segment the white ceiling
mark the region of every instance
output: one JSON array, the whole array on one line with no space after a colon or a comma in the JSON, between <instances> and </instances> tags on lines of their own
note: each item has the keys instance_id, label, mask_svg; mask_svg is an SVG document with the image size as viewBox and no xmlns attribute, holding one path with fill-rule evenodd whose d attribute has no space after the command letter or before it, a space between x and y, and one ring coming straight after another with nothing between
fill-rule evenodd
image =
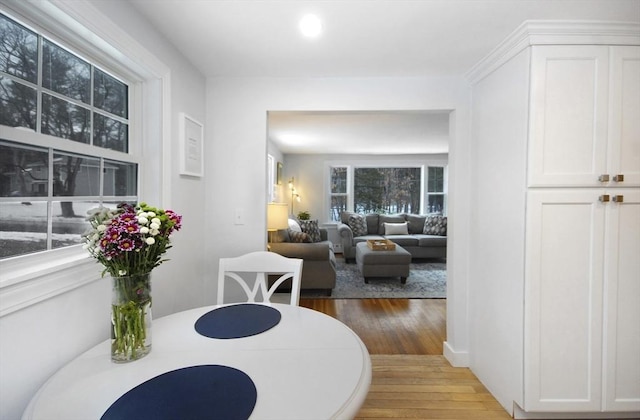
<instances>
[{"instance_id":1,"label":"white ceiling","mask_svg":"<svg viewBox=\"0 0 640 420\"><path fill-rule=\"evenodd\" d=\"M640 22L640 0L316 0L128 0L207 77L396 77L462 75L495 47L525 20L599 20ZM432 140L441 142L441 127L425 128L424 122L439 118L425 113L425 121L419 121L419 127L400 129L397 125L383 129L378 121L376 130L363 126L366 131L355 137L367 140L368 145L394 143L395 149L416 150L419 144L425 151ZM296 125L305 128L297 137L315 137L315 145L301 144L306 148L320 151L320 144L329 145L330 134L347 123L342 116L302 113ZM298 21L305 13L316 13L323 22L323 34L317 39L303 38L298 31ZM281 119L273 125L283 132L281 123L286 120L294 124L295 115L278 115ZM272 139L292 154L295 150L275 133ZM324 123L335 121L337 126L315 129L310 122L314 120ZM346 115L372 123L370 114L350 113ZM395 113L396 120L387 114L387 121L398 123L402 113ZM345 151L345 142L340 149L324 147L324 152ZM395 137L382 137L375 134L396 133ZM412 139L399 137L404 131ZM439 144L433 146L433 150L442 150ZM406 119L417 120L413 113Z\"/></svg>"},{"instance_id":2,"label":"white ceiling","mask_svg":"<svg viewBox=\"0 0 640 420\"><path fill-rule=\"evenodd\" d=\"M329 153L352 154L413 154L448 153L449 112L426 111L366 112L362 111L344 112L308 112L304 111L292 112L268 112L268 126L269 139L273 141L284 154L325 154Z\"/></svg>"}]
</instances>

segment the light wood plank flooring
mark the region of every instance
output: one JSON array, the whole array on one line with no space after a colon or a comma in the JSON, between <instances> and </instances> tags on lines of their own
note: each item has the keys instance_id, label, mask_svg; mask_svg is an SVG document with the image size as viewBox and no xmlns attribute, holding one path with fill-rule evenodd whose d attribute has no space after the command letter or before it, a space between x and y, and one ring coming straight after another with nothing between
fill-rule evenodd
<instances>
[{"instance_id":1,"label":"light wood plank flooring","mask_svg":"<svg viewBox=\"0 0 640 420\"><path fill-rule=\"evenodd\" d=\"M373 372L371 389L356 419L363 420L390 419L487 419L498 420L512 418L477 379L468 368L453 368L442 355L442 344L446 339L446 299L307 299L301 298L300 305L325 313L345 323L359 335L371 354Z\"/></svg>"}]
</instances>

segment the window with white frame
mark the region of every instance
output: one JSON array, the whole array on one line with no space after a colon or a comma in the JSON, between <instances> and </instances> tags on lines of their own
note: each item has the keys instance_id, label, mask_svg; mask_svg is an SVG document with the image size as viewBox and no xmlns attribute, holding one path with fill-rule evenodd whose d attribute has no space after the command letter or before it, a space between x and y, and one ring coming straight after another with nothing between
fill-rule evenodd
<instances>
[{"instance_id":1,"label":"window with white frame","mask_svg":"<svg viewBox=\"0 0 640 420\"><path fill-rule=\"evenodd\" d=\"M445 174L444 167L429 166L427 169L427 195L426 212L431 213L444 214L445 212L446 199L445 190Z\"/></svg>"},{"instance_id":2,"label":"window with white frame","mask_svg":"<svg viewBox=\"0 0 640 420\"><path fill-rule=\"evenodd\" d=\"M0 259L78 244L87 225L84 219L87 210L100 204L110 206L123 201L136 201L138 193L138 161L129 149L129 84L124 80L6 15L0 12L0 123L3 127L0 145Z\"/></svg>"},{"instance_id":3,"label":"window with white frame","mask_svg":"<svg viewBox=\"0 0 640 420\"><path fill-rule=\"evenodd\" d=\"M348 186L348 167L344 166L335 166L330 168L330 214L329 221L339 221L341 213L347 210L349 201Z\"/></svg>"},{"instance_id":4,"label":"window with white frame","mask_svg":"<svg viewBox=\"0 0 640 420\"><path fill-rule=\"evenodd\" d=\"M417 214L426 213L446 213L446 171L444 166L429 166L417 165L408 167L356 166L330 166L330 175L329 179L330 187L330 221L340 221L340 214L345 211L351 211L363 214L374 212L386 214L401 213Z\"/></svg>"}]
</instances>

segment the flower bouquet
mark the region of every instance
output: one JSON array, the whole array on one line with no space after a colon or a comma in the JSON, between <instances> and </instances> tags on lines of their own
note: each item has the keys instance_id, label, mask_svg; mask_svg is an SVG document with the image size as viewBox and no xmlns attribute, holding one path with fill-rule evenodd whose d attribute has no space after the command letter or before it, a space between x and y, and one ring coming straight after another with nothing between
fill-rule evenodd
<instances>
[{"instance_id":1,"label":"flower bouquet","mask_svg":"<svg viewBox=\"0 0 640 420\"><path fill-rule=\"evenodd\" d=\"M85 247L96 260L104 266L103 275L109 273L113 281L112 306L112 346L111 350L112 360L116 362L124 362L138 359L147 354L151 348L150 324L151 320L151 293L150 274L153 269L167 260L161 257L171 247L169 238L171 234L181 228L181 216L170 210L164 210L148 206L145 202L137 205L121 204L114 210L103 207L90 210L87 217L91 227L83 236Z\"/></svg>"}]
</instances>

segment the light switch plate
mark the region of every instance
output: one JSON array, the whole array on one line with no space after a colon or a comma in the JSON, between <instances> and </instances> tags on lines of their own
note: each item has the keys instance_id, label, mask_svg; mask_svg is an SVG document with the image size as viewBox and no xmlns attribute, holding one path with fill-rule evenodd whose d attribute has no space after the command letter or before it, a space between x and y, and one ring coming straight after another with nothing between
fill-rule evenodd
<instances>
[{"instance_id":1,"label":"light switch plate","mask_svg":"<svg viewBox=\"0 0 640 420\"><path fill-rule=\"evenodd\" d=\"M234 224L237 225L244 225L244 213L243 209L235 209L234 216Z\"/></svg>"}]
</instances>

